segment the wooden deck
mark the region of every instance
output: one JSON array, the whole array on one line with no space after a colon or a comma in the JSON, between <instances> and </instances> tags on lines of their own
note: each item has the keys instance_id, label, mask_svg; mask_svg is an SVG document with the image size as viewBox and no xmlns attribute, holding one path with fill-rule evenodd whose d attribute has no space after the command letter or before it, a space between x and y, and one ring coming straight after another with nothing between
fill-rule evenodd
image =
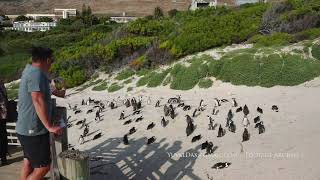
<instances>
[{"instance_id":1,"label":"wooden deck","mask_svg":"<svg viewBox=\"0 0 320 180\"><path fill-rule=\"evenodd\" d=\"M4 179L2 180L9 179L19 179L20 175L21 166L22 166L23 157L23 153L21 147L11 146L9 146L9 151L11 155L11 157L8 157L8 161L9 165L4 166L0 167L0 179Z\"/></svg>"}]
</instances>

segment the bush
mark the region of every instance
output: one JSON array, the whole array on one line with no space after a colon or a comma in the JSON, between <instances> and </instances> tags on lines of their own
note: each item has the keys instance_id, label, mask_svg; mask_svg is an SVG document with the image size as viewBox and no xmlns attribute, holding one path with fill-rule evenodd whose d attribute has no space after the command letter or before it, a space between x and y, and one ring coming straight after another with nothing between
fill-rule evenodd
<instances>
[{"instance_id":1,"label":"bush","mask_svg":"<svg viewBox=\"0 0 320 180\"><path fill-rule=\"evenodd\" d=\"M270 35L257 35L253 37L248 41L251 43L256 43L256 45L265 46L273 46L286 45L294 41L294 39L292 35L285 33L274 33Z\"/></svg>"},{"instance_id":2,"label":"bush","mask_svg":"<svg viewBox=\"0 0 320 180\"><path fill-rule=\"evenodd\" d=\"M169 73L170 69L166 70L162 72L158 73L153 73L155 74L151 77L150 78L149 83L148 81L147 87L156 87L162 84L162 83L164 79L167 75Z\"/></svg>"},{"instance_id":3,"label":"bush","mask_svg":"<svg viewBox=\"0 0 320 180\"><path fill-rule=\"evenodd\" d=\"M123 80L128 78L134 75L135 73L133 70L127 69L125 70L124 70L118 74L115 78L117 80Z\"/></svg>"},{"instance_id":4,"label":"bush","mask_svg":"<svg viewBox=\"0 0 320 180\"><path fill-rule=\"evenodd\" d=\"M119 86L117 83L114 83L108 88L108 92L114 92L119 90L123 88L123 86Z\"/></svg>"},{"instance_id":5,"label":"bush","mask_svg":"<svg viewBox=\"0 0 320 180\"><path fill-rule=\"evenodd\" d=\"M133 90L133 87L128 87L127 89L127 93L128 92Z\"/></svg>"},{"instance_id":6,"label":"bush","mask_svg":"<svg viewBox=\"0 0 320 180\"><path fill-rule=\"evenodd\" d=\"M211 87L213 83L214 82L210 79L204 78L200 80L198 84L199 87L202 88L206 88L206 89Z\"/></svg>"},{"instance_id":7,"label":"bush","mask_svg":"<svg viewBox=\"0 0 320 180\"><path fill-rule=\"evenodd\" d=\"M156 73L153 72L151 72L145 75L139 79L136 85L137 85L137 87L143 86L147 85L152 76Z\"/></svg>"},{"instance_id":8,"label":"bush","mask_svg":"<svg viewBox=\"0 0 320 180\"><path fill-rule=\"evenodd\" d=\"M311 52L313 57L319 60L320 60L320 45L313 45L312 48Z\"/></svg>"},{"instance_id":9,"label":"bush","mask_svg":"<svg viewBox=\"0 0 320 180\"><path fill-rule=\"evenodd\" d=\"M170 75L168 76L167 77L164 81L162 85L165 86L171 83L172 79Z\"/></svg>"},{"instance_id":10,"label":"bush","mask_svg":"<svg viewBox=\"0 0 320 180\"><path fill-rule=\"evenodd\" d=\"M151 70L147 69L140 69L140 70L136 72L137 76L142 77L140 76L144 76L149 73L150 73Z\"/></svg>"},{"instance_id":11,"label":"bush","mask_svg":"<svg viewBox=\"0 0 320 180\"><path fill-rule=\"evenodd\" d=\"M93 87L92 91L93 90L96 91L102 91L107 89L108 87L108 83L106 82L101 83L100 85Z\"/></svg>"},{"instance_id":12,"label":"bush","mask_svg":"<svg viewBox=\"0 0 320 180\"><path fill-rule=\"evenodd\" d=\"M296 34L295 33L295 38L298 42L299 41L307 39L314 39L320 37L320 28L314 28L310 29L300 32Z\"/></svg>"},{"instance_id":13,"label":"bush","mask_svg":"<svg viewBox=\"0 0 320 180\"><path fill-rule=\"evenodd\" d=\"M132 82L132 78L128 79L122 83L127 84L128 84Z\"/></svg>"}]
</instances>

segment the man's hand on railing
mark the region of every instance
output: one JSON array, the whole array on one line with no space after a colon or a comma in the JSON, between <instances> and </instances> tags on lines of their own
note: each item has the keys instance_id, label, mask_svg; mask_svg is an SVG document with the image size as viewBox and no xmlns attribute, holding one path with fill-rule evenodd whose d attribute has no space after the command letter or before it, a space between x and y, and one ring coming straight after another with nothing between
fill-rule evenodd
<instances>
[{"instance_id":1,"label":"man's hand on railing","mask_svg":"<svg viewBox=\"0 0 320 180\"><path fill-rule=\"evenodd\" d=\"M61 135L62 133L63 128L59 126L52 126L48 128L48 130L49 132L54 134L57 135Z\"/></svg>"}]
</instances>

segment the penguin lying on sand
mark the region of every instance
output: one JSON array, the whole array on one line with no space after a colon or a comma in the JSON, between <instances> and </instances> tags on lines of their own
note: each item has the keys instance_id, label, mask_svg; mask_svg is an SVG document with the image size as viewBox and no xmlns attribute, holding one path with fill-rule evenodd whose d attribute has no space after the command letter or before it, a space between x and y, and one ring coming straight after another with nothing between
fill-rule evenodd
<instances>
[{"instance_id":1,"label":"penguin lying on sand","mask_svg":"<svg viewBox=\"0 0 320 180\"><path fill-rule=\"evenodd\" d=\"M220 162L218 163L217 163L211 168L216 169L220 169L227 168L232 164L228 162Z\"/></svg>"}]
</instances>

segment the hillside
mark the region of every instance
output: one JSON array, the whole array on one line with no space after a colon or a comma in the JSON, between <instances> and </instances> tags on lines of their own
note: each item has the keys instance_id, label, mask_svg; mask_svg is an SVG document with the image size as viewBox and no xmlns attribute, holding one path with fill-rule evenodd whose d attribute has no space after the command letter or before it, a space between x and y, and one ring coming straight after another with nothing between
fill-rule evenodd
<instances>
[{"instance_id":1,"label":"hillside","mask_svg":"<svg viewBox=\"0 0 320 180\"><path fill-rule=\"evenodd\" d=\"M164 11L168 11L172 9L187 10L190 4L191 0L0 0L0 14L14 14L37 13L52 13L54 8L75 8L81 10L83 4L89 5L95 14L121 14L121 12L125 12L129 15L143 16L152 14L155 7L160 6Z\"/></svg>"}]
</instances>

